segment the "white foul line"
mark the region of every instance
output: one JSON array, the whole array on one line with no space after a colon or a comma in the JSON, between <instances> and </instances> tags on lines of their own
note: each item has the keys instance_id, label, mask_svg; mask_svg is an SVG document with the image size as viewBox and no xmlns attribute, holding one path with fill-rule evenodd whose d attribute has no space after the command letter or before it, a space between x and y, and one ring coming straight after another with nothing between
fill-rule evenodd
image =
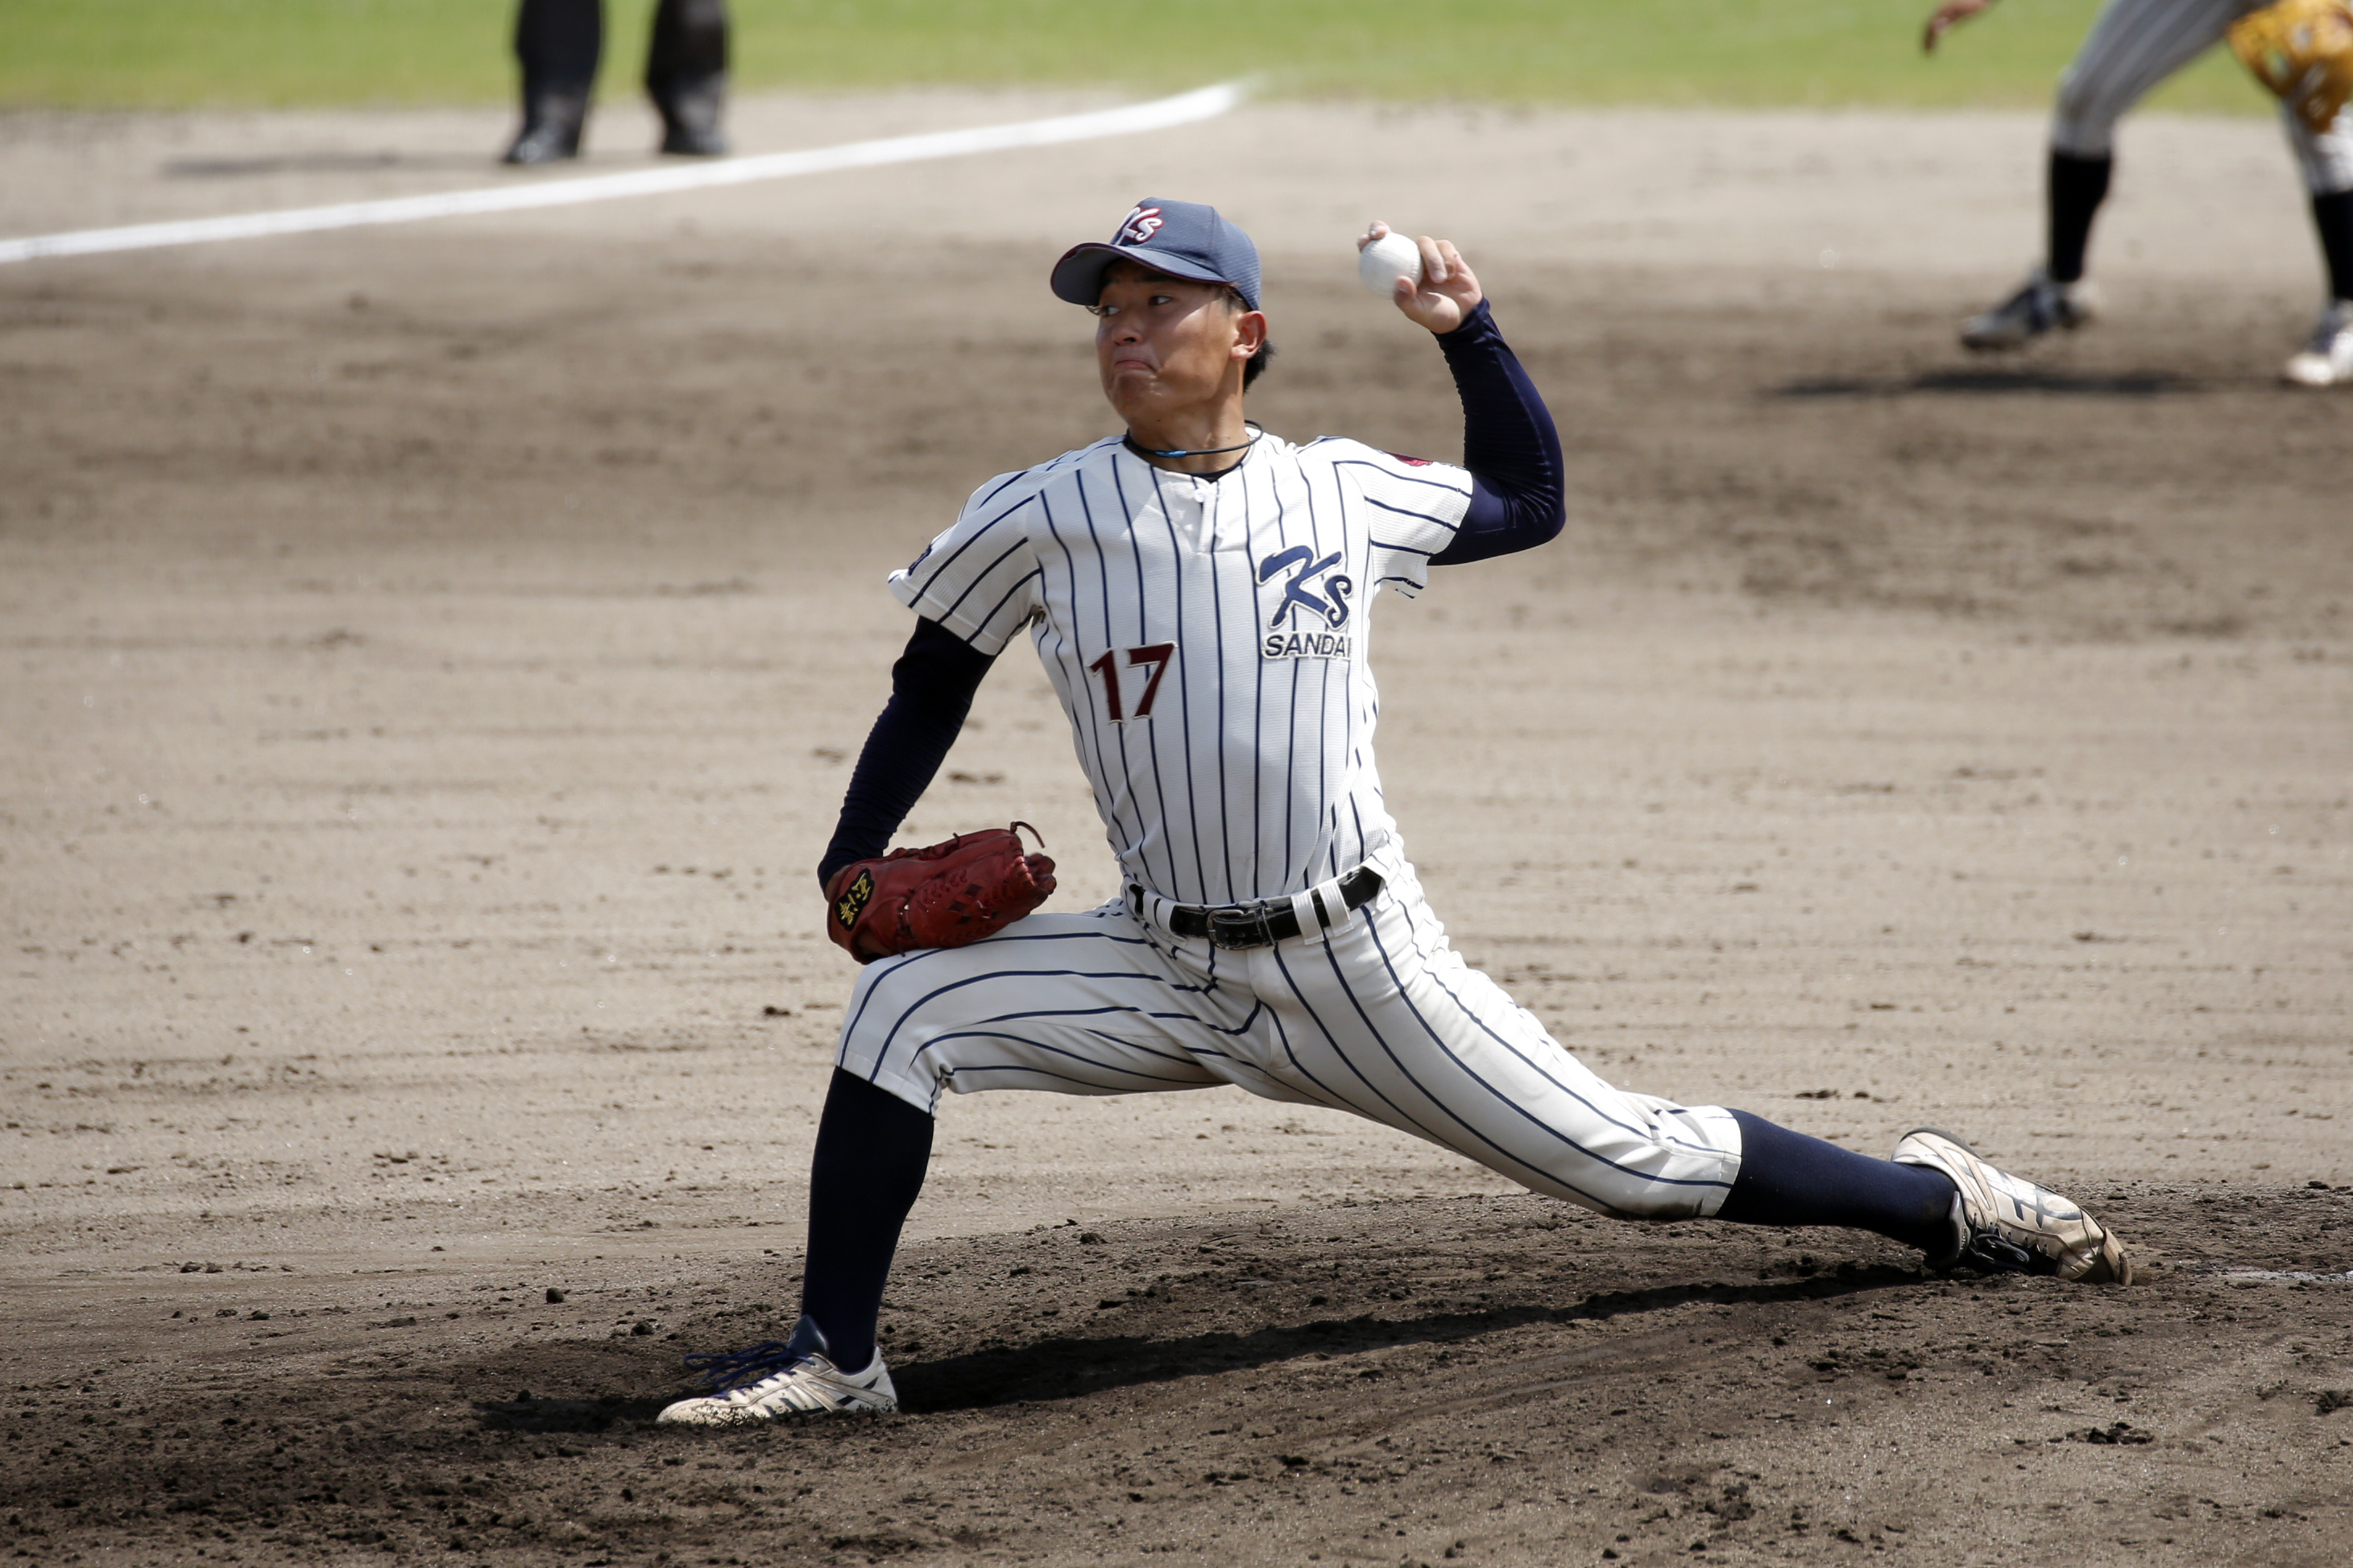
<instances>
[{"instance_id":1,"label":"white foul line","mask_svg":"<svg viewBox=\"0 0 2353 1568\"><path fill-rule=\"evenodd\" d=\"M0 240L0 263L573 205L714 187L821 173L1065 142L1176 126L1219 116L1236 107L1243 96L1240 84L1227 83L1141 104L1004 125L927 133L626 174L203 219L166 222Z\"/></svg>"}]
</instances>

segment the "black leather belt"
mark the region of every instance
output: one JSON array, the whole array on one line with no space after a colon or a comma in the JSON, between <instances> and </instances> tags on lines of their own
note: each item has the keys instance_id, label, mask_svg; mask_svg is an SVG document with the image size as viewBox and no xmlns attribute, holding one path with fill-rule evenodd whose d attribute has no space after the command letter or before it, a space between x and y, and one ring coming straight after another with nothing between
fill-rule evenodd
<instances>
[{"instance_id":1,"label":"black leather belt","mask_svg":"<svg viewBox=\"0 0 2353 1568\"><path fill-rule=\"evenodd\" d=\"M1167 906L1163 912L1166 928L1182 938L1205 939L1220 949L1240 950L1268 946L1301 935L1303 927L1289 898L1227 906ZM1338 884L1344 909L1326 911L1325 926L1339 924L1346 913L1373 900L1385 885L1382 877L1368 866L1357 868Z\"/></svg>"}]
</instances>

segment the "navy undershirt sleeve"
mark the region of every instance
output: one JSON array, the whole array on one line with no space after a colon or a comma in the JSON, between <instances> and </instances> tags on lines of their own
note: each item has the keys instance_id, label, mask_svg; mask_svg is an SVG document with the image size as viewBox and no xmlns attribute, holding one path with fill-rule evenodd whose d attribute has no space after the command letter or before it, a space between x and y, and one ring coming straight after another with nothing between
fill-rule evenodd
<instances>
[{"instance_id":1,"label":"navy undershirt sleeve","mask_svg":"<svg viewBox=\"0 0 2353 1568\"><path fill-rule=\"evenodd\" d=\"M1464 411L1464 465L1474 479L1468 512L1452 542L1430 558L1433 566L1466 563L1533 548L1556 538L1565 523L1563 455L1557 432L1541 396L1498 331L1484 300L1460 327L1437 338L1453 376Z\"/></svg>"},{"instance_id":2,"label":"navy undershirt sleeve","mask_svg":"<svg viewBox=\"0 0 2353 1568\"><path fill-rule=\"evenodd\" d=\"M834 834L818 871L822 885L842 866L884 854L891 838L932 781L960 731L976 690L995 659L934 621L922 618L892 670L893 692L869 734L852 774Z\"/></svg>"}]
</instances>

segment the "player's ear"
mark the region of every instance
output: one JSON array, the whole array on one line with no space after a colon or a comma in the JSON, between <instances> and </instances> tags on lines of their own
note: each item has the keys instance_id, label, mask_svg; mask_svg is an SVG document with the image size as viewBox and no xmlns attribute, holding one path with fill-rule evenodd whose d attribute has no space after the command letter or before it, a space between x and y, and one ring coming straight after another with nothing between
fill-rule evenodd
<instances>
[{"instance_id":1,"label":"player's ear","mask_svg":"<svg viewBox=\"0 0 2353 1568\"><path fill-rule=\"evenodd\" d=\"M1236 335L1233 354L1236 359L1247 359L1254 357L1268 338L1268 322L1263 313L1256 310L1244 310L1234 319Z\"/></svg>"}]
</instances>

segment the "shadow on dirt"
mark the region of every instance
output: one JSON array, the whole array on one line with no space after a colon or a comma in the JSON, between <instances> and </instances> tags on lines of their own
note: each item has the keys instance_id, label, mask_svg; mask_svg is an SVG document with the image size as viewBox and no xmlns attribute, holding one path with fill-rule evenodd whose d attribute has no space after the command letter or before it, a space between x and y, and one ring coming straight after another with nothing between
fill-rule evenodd
<instances>
[{"instance_id":1,"label":"shadow on dirt","mask_svg":"<svg viewBox=\"0 0 2353 1568\"><path fill-rule=\"evenodd\" d=\"M1832 1274L1745 1285L1703 1282L1597 1293L1563 1308L1526 1304L1393 1318L1372 1315L1187 1335L1066 1335L1022 1344L997 1344L946 1358L897 1361L892 1372L904 1410L911 1415L979 1409L1020 1402L1077 1399L1124 1388L1312 1359L1322 1361L1412 1345L1451 1344L1531 1324L1601 1323L1704 1302L1753 1306L1812 1301L1923 1283L1921 1273L1892 1267L1847 1264ZM651 1425L662 1405L686 1390L659 1396L540 1396L525 1387L507 1399L471 1402L481 1430L501 1433L591 1436ZM578 1378L582 1369L567 1364L561 1374Z\"/></svg>"},{"instance_id":2,"label":"shadow on dirt","mask_svg":"<svg viewBox=\"0 0 2353 1568\"><path fill-rule=\"evenodd\" d=\"M395 169L421 172L464 170L491 171L495 165L495 153L468 154L404 153L387 150L368 153L341 152L294 153L247 157L185 158L170 161L160 166L164 176L172 179L220 179L311 174L330 174L373 173Z\"/></svg>"},{"instance_id":3,"label":"shadow on dirt","mask_svg":"<svg viewBox=\"0 0 2353 1568\"><path fill-rule=\"evenodd\" d=\"M596 1434L630 1424L649 1425L669 1400L665 1397L628 1398L609 1395L594 1398L539 1397L526 1390L509 1400L476 1401L473 1405L484 1430L539 1434Z\"/></svg>"},{"instance_id":4,"label":"shadow on dirt","mask_svg":"<svg viewBox=\"0 0 2353 1568\"><path fill-rule=\"evenodd\" d=\"M1851 1267L1835 1275L1753 1285L1703 1283L1598 1294L1566 1308L1523 1306L1397 1319L1364 1315L1233 1333L1206 1333L1176 1338L1123 1337L1062 1338L910 1364L892 1373L903 1409L913 1415L972 1409L1021 1401L1079 1398L1118 1388L1312 1358L1324 1359L1414 1344L1451 1343L1529 1324L1600 1322L1703 1302L1754 1305L1808 1301L1923 1283L1921 1273L1887 1267Z\"/></svg>"},{"instance_id":5,"label":"shadow on dirt","mask_svg":"<svg viewBox=\"0 0 2353 1568\"><path fill-rule=\"evenodd\" d=\"M1783 400L1873 399L1920 395L2002 396L2029 395L2063 397L2134 399L2194 394L2214 390L2206 380L2159 371L2077 375L2052 369L2023 367L1942 369L1899 376L1831 376L1797 380L1766 390L1766 397Z\"/></svg>"},{"instance_id":6,"label":"shadow on dirt","mask_svg":"<svg viewBox=\"0 0 2353 1568\"><path fill-rule=\"evenodd\" d=\"M652 1426L680 1372L675 1351L755 1337L774 1309L731 1297L773 1282L754 1264L659 1345L586 1319L573 1335L419 1316L420 1342L386 1352L373 1330L335 1319L293 1355L260 1339L201 1358L176 1350L138 1385L60 1363L41 1387L21 1374L0 1457L0 1550L47 1562L348 1562L350 1551L512 1567L752 1559L777 1566L862 1561L1102 1563L1121 1552L1221 1537L1237 1563L1305 1561L1304 1539L1360 1529L1369 1497L1407 1481L1440 1513L1407 1562L1436 1561L1470 1526L1538 1499L1542 1548L1481 1560L1558 1561L1564 1528L1652 1541L1639 1561L1696 1561L1686 1542L1815 1560L1838 1542L1869 1551L1879 1526L1806 1473L1830 1442L1895 1451L1954 1483L2016 1463L2021 1444L2067 1445L2087 1468L2054 1499L2079 1517L2124 1494L2209 1556L2296 1565L2339 1562L2342 1525L2304 1478L2331 1473L2353 1392L2307 1349L2314 1335L2343 1337L2342 1237L2353 1193L2110 1190L2153 1268L2128 1293L2016 1276L1923 1275L1892 1242L1823 1267L1831 1235L1606 1230L1599 1219L1537 1225L1540 1200L1428 1201L1350 1212L1122 1224L1091 1244L1054 1232L992 1238L987 1270L960 1238L911 1247L895 1321L939 1347L893 1352L905 1415L714 1431ZM2181 1518L2177 1498L2239 1480L2255 1450L2279 1453L2284 1501ZM1340 1271L1373 1312L1310 1321L1314 1291ZM1712 1477L1727 1442L1757 1454L1759 1476ZM2165 1466L2136 1482L2108 1460L2163 1454ZM1933 1528L1982 1533L1964 1498Z\"/></svg>"}]
</instances>

